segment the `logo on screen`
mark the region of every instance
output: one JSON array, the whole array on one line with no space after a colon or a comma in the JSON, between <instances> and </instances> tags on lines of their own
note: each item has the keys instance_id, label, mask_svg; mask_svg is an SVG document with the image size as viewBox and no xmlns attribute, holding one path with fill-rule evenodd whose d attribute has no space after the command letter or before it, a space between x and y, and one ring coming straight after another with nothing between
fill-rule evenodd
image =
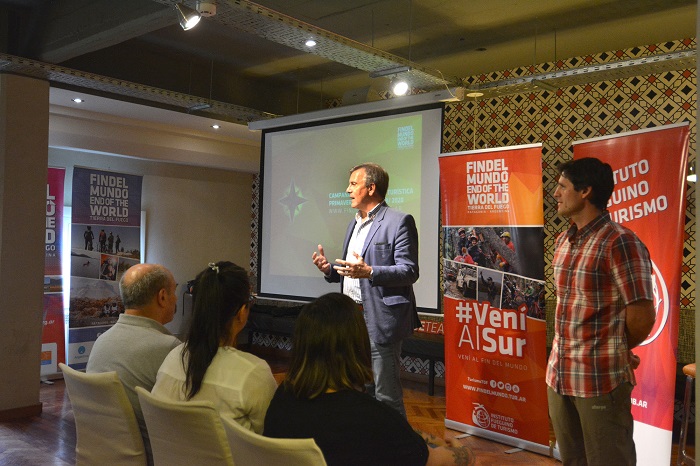
<instances>
[{"instance_id":1,"label":"logo on screen","mask_svg":"<svg viewBox=\"0 0 700 466\"><path fill-rule=\"evenodd\" d=\"M292 179L289 186L286 190L283 197L277 201L284 206L289 216L290 222L294 222L296 216L300 213L302 205L308 200L304 198L303 199L301 191L295 184Z\"/></svg>"},{"instance_id":2,"label":"logo on screen","mask_svg":"<svg viewBox=\"0 0 700 466\"><path fill-rule=\"evenodd\" d=\"M405 126L397 128L397 149L409 149L414 147L415 139L414 130L413 126Z\"/></svg>"}]
</instances>

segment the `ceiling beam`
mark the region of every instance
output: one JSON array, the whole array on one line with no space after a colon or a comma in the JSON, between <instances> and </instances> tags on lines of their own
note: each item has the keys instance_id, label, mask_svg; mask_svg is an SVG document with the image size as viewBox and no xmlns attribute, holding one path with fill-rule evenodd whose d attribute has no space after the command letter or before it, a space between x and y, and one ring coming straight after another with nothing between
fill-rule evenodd
<instances>
[{"instance_id":1,"label":"ceiling beam","mask_svg":"<svg viewBox=\"0 0 700 466\"><path fill-rule=\"evenodd\" d=\"M38 56L40 61L51 63L60 63L75 57L106 48L125 41L176 23L178 18L172 10L154 2L139 0L100 0L81 4L74 2L53 2L50 11L51 18L47 23L41 50Z\"/></svg>"}]
</instances>

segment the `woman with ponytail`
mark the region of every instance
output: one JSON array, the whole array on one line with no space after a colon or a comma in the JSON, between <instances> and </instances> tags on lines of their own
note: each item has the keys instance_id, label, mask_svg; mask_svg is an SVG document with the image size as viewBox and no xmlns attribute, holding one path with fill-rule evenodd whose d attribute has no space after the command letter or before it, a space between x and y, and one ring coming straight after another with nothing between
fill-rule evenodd
<instances>
[{"instance_id":1,"label":"woman with ponytail","mask_svg":"<svg viewBox=\"0 0 700 466\"><path fill-rule=\"evenodd\" d=\"M248 276L244 269L228 261L213 263L197 275L193 291L194 307L190 327L186 341L171 351L160 367L152 394L179 401L196 400L207 400L213 402L221 416L232 416L239 424L258 433L262 432L265 413L276 388L276 383L269 367L265 361L253 355L236 349L236 338L247 322L251 300Z\"/></svg>"}]
</instances>

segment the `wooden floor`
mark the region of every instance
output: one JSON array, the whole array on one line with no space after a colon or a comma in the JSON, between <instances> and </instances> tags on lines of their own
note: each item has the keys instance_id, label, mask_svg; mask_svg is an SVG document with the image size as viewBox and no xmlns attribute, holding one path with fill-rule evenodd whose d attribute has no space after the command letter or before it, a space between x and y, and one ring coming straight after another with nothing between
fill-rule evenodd
<instances>
[{"instance_id":1,"label":"wooden floor","mask_svg":"<svg viewBox=\"0 0 700 466\"><path fill-rule=\"evenodd\" d=\"M42 385L40 391L40 399L43 404L42 415L29 419L0 423L0 466L25 466L72 465L76 462L74 450L76 441L73 413L63 380L58 380L52 385ZM436 386L435 396L428 396L426 383L412 381L404 381L405 403L409 421L414 428L427 432L439 437L450 438L463 434L444 428L445 411L444 387ZM538 454L525 451L514 453L507 453L512 447L477 437L472 436L458 440L463 444L470 447L476 458L476 465L530 465L534 466L560 464L557 460ZM273 361L271 365L274 373L279 374L283 363ZM671 465L675 465L677 445L674 444Z\"/></svg>"}]
</instances>

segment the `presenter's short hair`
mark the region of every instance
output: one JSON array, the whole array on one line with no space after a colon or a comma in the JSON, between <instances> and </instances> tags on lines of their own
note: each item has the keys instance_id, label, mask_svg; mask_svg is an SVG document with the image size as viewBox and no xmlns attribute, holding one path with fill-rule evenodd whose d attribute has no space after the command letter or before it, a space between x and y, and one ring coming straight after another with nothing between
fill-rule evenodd
<instances>
[{"instance_id":1,"label":"presenter's short hair","mask_svg":"<svg viewBox=\"0 0 700 466\"><path fill-rule=\"evenodd\" d=\"M371 357L370 342L364 318L353 300L340 293L328 293L303 306L295 324L290 365L284 384L299 398L312 399L330 390L336 391L349 389L354 390L364 390L364 385L372 381Z\"/></svg>"},{"instance_id":2,"label":"presenter's short hair","mask_svg":"<svg viewBox=\"0 0 700 466\"><path fill-rule=\"evenodd\" d=\"M372 184L374 184L378 194L382 200L385 199L388 190L389 182L389 175L381 166L375 163L364 163L353 167L350 171L351 174L360 169L364 169L366 175L365 184L367 188Z\"/></svg>"},{"instance_id":3,"label":"presenter's short hair","mask_svg":"<svg viewBox=\"0 0 700 466\"><path fill-rule=\"evenodd\" d=\"M580 191L588 187L592 187L592 196L588 199L592 204L602 211L607 210L607 205L614 188L614 180L613 171L610 165L596 158L591 157L587 157L562 163L557 166L559 174L570 181L573 185L576 191Z\"/></svg>"}]
</instances>

